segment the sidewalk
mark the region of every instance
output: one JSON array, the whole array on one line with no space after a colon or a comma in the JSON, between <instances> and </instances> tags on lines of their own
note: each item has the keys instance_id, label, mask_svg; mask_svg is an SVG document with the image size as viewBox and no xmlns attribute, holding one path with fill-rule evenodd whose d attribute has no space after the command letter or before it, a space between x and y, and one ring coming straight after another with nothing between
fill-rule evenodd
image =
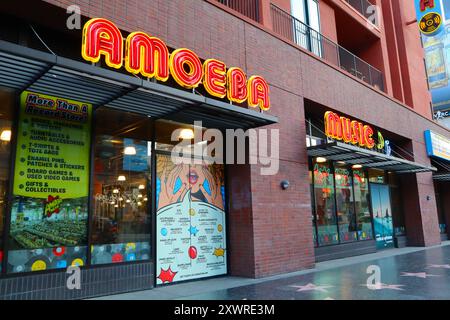
<instances>
[{"instance_id":1,"label":"sidewalk","mask_svg":"<svg viewBox=\"0 0 450 320\"><path fill-rule=\"evenodd\" d=\"M446 241L439 246L424 248L412 247L382 251L372 254L318 263L315 268L301 271L258 279L235 277L230 276L184 283L142 291L95 298L95 300L145 300L200 299L211 300L272 299L450 299L450 241ZM366 272L369 265L376 265L380 267L382 286L367 288L367 278L371 275Z\"/></svg>"}]
</instances>

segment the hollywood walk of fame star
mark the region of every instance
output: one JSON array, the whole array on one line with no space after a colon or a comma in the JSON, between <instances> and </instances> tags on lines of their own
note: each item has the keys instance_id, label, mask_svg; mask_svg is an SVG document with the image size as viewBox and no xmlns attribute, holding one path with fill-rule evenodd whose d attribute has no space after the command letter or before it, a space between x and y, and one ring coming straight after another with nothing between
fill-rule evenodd
<instances>
[{"instance_id":1,"label":"hollywood walk of fame star","mask_svg":"<svg viewBox=\"0 0 450 320\"><path fill-rule=\"evenodd\" d=\"M404 289L400 287L404 287L404 285L394 284L374 283L376 284L365 284L361 285L364 286L371 290L381 290L385 289L390 290L394 290L403 291Z\"/></svg>"},{"instance_id":2,"label":"hollywood walk of fame star","mask_svg":"<svg viewBox=\"0 0 450 320\"><path fill-rule=\"evenodd\" d=\"M433 264L428 267L430 268L439 268L446 269L450 269L450 264L446 264L442 265Z\"/></svg>"},{"instance_id":3,"label":"hollywood walk of fame star","mask_svg":"<svg viewBox=\"0 0 450 320\"><path fill-rule=\"evenodd\" d=\"M327 289L335 286L324 285L320 285L318 286L312 283L307 283L309 284L303 286L299 286L293 285L289 287L292 287L298 289L297 292L310 291L314 291L327 292Z\"/></svg>"},{"instance_id":4,"label":"hollywood walk of fame star","mask_svg":"<svg viewBox=\"0 0 450 320\"><path fill-rule=\"evenodd\" d=\"M402 271L401 276L414 277L421 278L425 278L423 279L430 277L438 277L438 275L427 274L426 272L412 273L407 272L403 272Z\"/></svg>"}]
</instances>

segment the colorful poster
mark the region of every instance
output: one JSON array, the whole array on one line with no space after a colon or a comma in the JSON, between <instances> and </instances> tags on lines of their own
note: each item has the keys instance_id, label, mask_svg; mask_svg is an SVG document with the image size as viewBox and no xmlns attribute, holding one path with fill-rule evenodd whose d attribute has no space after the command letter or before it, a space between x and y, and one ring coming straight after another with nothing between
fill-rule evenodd
<instances>
[{"instance_id":1,"label":"colorful poster","mask_svg":"<svg viewBox=\"0 0 450 320\"><path fill-rule=\"evenodd\" d=\"M157 284L165 284L180 281L226 274L227 270L226 247L226 226L224 206L224 170L223 165L204 165L182 164L174 165L169 155L157 155L157 231L157 259L156 264Z\"/></svg>"},{"instance_id":2,"label":"colorful poster","mask_svg":"<svg viewBox=\"0 0 450 320\"><path fill-rule=\"evenodd\" d=\"M13 191L14 200L12 205L8 265L8 272L34 271L64 267L71 264L81 265L85 263L86 248L81 246L86 246L89 184L90 127L92 112L92 105L66 99L25 91L21 96Z\"/></svg>"}]
</instances>

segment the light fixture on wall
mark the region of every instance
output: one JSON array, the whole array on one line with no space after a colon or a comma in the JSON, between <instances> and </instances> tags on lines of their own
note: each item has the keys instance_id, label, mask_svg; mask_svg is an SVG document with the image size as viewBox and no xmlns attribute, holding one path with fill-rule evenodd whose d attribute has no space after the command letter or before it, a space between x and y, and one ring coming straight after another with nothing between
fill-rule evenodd
<instances>
[{"instance_id":1,"label":"light fixture on wall","mask_svg":"<svg viewBox=\"0 0 450 320\"><path fill-rule=\"evenodd\" d=\"M120 181L126 181L126 177L123 175L119 175L117 180Z\"/></svg>"},{"instance_id":2,"label":"light fixture on wall","mask_svg":"<svg viewBox=\"0 0 450 320\"><path fill-rule=\"evenodd\" d=\"M0 135L0 140L3 141L9 142L11 139L11 130L3 130Z\"/></svg>"},{"instance_id":3,"label":"light fixture on wall","mask_svg":"<svg viewBox=\"0 0 450 320\"><path fill-rule=\"evenodd\" d=\"M132 146L128 146L124 148L124 154L127 155L136 155L136 148Z\"/></svg>"},{"instance_id":4,"label":"light fixture on wall","mask_svg":"<svg viewBox=\"0 0 450 320\"><path fill-rule=\"evenodd\" d=\"M182 129L180 132L179 138L186 139L193 139L194 137L194 133L192 129Z\"/></svg>"},{"instance_id":5,"label":"light fixture on wall","mask_svg":"<svg viewBox=\"0 0 450 320\"><path fill-rule=\"evenodd\" d=\"M324 163L328 160L324 157L317 157L316 160L317 163Z\"/></svg>"},{"instance_id":6,"label":"light fixture on wall","mask_svg":"<svg viewBox=\"0 0 450 320\"><path fill-rule=\"evenodd\" d=\"M142 184L141 183L138 187L139 190L141 190L145 189L145 186Z\"/></svg>"},{"instance_id":7,"label":"light fixture on wall","mask_svg":"<svg viewBox=\"0 0 450 320\"><path fill-rule=\"evenodd\" d=\"M282 180L280 184L281 188L284 190L288 189L290 185L289 181L287 180Z\"/></svg>"},{"instance_id":8,"label":"light fixture on wall","mask_svg":"<svg viewBox=\"0 0 450 320\"><path fill-rule=\"evenodd\" d=\"M362 168L362 165L358 164L356 164L351 167L354 169L358 169Z\"/></svg>"}]
</instances>

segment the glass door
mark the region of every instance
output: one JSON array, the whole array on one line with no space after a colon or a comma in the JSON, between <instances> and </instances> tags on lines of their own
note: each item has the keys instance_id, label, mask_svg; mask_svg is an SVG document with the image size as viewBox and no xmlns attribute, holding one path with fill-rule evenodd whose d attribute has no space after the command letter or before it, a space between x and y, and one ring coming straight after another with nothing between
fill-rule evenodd
<instances>
[{"instance_id":1,"label":"glass door","mask_svg":"<svg viewBox=\"0 0 450 320\"><path fill-rule=\"evenodd\" d=\"M392 211L390 203L390 199L389 188L387 185L371 183L371 199L375 234L377 246L378 249L390 248L394 246L393 237L393 232Z\"/></svg>"}]
</instances>

